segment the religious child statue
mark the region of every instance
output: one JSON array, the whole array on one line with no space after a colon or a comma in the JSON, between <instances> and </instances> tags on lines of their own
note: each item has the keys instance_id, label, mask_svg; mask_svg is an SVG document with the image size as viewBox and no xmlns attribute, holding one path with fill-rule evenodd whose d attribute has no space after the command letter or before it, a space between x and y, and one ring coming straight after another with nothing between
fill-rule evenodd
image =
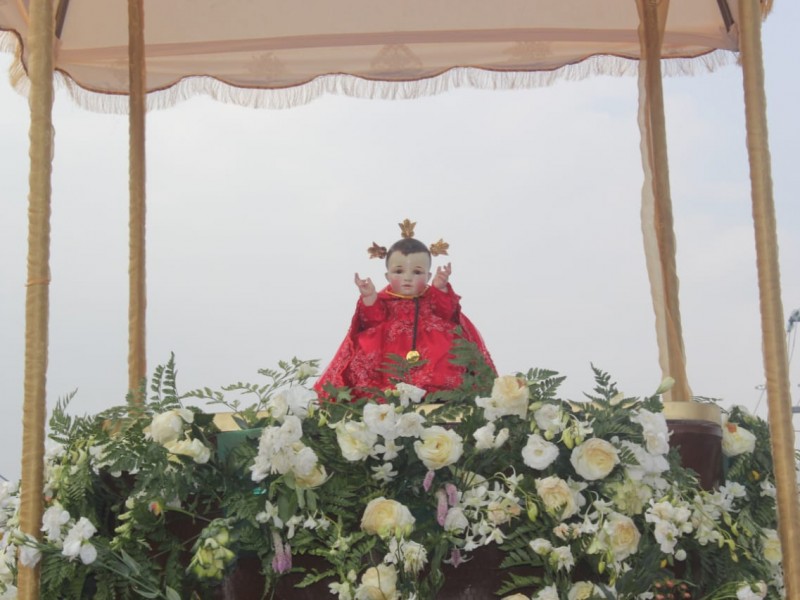
<instances>
[{"instance_id":1,"label":"religious child statue","mask_svg":"<svg viewBox=\"0 0 800 600\"><path fill-rule=\"evenodd\" d=\"M389 389L399 378L391 368L393 356L403 358L406 368L401 380L430 392L455 389L461 384L463 367L453 364L451 351L458 332L461 338L476 345L485 361L494 370L492 361L479 332L461 311L458 296L450 286L451 265L439 266L431 281L432 256L446 255L449 245L440 239L429 248L413 237L415 224L406 219L400 226L403 237L387 250L376 243L368 250L371 258L385 258L387 286L378 292L370 278L362 279L356 272L355 283L361 293L346 338L314 387L322 394L326 384L363 390L367 388Z\"/></svg>"}]
</instances>

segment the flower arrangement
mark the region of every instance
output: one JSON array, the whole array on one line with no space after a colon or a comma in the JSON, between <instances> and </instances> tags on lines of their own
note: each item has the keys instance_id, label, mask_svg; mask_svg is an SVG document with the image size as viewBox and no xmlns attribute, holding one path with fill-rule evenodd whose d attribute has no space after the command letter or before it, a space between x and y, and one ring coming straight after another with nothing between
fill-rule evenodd
<instances>
[{"instance_id":1,"label":"flower arrangement","mask_svg":"<svg viewBox=\"0 0 800 600\"><path fill-rule=\"evenodd\" d=\"M783 594L767 424L738 408L728 411L723 427L726 479L717 490L701 490L696 474L680 466L680 455L671 448L659 390L647 398L625 397L606 373L595 368L596 388L580 403L557 398L563 377L545 369L496 378L466 344L454 351L467 372L459 390L430 394L404 383L354 399L352 390L331 388L323 401L308 385L317 363L294 360L260 372L267 382L177 393L174 360L155 370L146 405L122 405L93 416L72 417L66 411L70 396L58 402L51 419L41 540L20 533L16 485L0 484L0 589L13 598L17 558L25 565L41 564L42 597L52 598L216 598L222 582L248 559L263 574L263 592L293 598L304 590L339 600L423 600L439 597L450 577L485 566L487 549L498 556L491 594L515 600L780 598ZM230 410L239 430L223 433L213 415L189 404L199 401ZM292 594L279 592L288 581Z\"/></svg>"}]
</instances>

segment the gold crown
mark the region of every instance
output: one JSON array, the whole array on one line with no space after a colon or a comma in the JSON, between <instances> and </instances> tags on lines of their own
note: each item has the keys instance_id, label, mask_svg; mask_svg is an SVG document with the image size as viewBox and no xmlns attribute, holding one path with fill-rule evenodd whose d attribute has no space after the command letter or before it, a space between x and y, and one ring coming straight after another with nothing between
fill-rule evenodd
<instances>
[{"instance_id":1,"label":"gold crown","mask_svg":"<svg viewBox=\"0 0 800 600\"><path fill-rule=\"evenodd\" d=\"M429 246L429 250L432 256L448 255L449 244L445 242L441 238ZM408 219L398 224L403 238L413 238L416 222L412 222ZM378 245L374 240L372 246L367 249L370 258L377 258L382 259L386 257L388 248Z\"/></svg>"}]
</instances>

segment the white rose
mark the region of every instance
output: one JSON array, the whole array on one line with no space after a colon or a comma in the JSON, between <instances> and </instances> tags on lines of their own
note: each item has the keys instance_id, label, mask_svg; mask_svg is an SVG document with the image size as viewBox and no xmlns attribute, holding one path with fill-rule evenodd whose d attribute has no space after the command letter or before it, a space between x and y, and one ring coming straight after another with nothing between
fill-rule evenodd
<instances>
[{"instance_id":1,"label":"white rose","mask_svg":"<svg viewBox=\"0 0 800 600\"><path fill-rule=\"evenodd\" d=\"M210 449L197 439L186 439L170 442L165 444L165 448L171 453L177 455L182 455L190 457L198 464L205 464L210 458Z\"/></svg>"},{"instance_id":2,"label":"white rose","mask_svg":"<svg viewBox=\"0 0 800 600\"><path fill-rule=\"evenodd\" d=\"M489 421L493 421L500 417L508 415L515 415L525 419L527 414L530 392L525 380L512 376L496 377L490 398L476 398L476 405L484 409L484 416Z\"/></svg>"},{"instance_id":3,"label":"white rose","mask_svg":"<svg viewBox=\"0 0 800 600\"><path fill-rule=\"evenodd\" d=\"M537 554L542 555L546 555L550 553L553 547L550 541L544 538L538 538L529 542L529 545L533 551Z\"/></svg>"},{"instance_id":4,"label":"white rose","mask_svg":"<svg viewBox=\"0 0 800 600\"><path fill-rule=\"evenodd\" d=\"M734 423L726 422L722 426L722 448L723 452L726 456L731 457L746 453L754 452L756 438L751 432L741 427Z\"/></svg>"},{"instance_id":5,"label":"white rose","mask_svg":"<svg viewBox=\"0 0 800 600\"><path fill-rule=\"evenodd\" d=\"M145 433L155 442L163 445L176 440L180 438L183 432L184 422L189 423L193 422L193 413L187 409L174 409L169 411L155 415Z\"/></svg>"},{"instance_id":6,"label":"white rose","mask_svg":"<svg viewBox=\"0 0 800 600\"><path fill-rule=\"evenodd\" d=\"M560 407L554 404L546 404L534 411L534 419L538 427L543 431L555 434L563 431L563 412Z\"/></svg>"},{"instance_id":7,"label":"white rose","mask_svg":"<svg viewBox=\"0 0 800 600\"><path fill-rule=\"evenodd\" d=\"M605 478L619 462L618 452L612 444L600 438L591 438L573 449L570 460L577 474L586 480L591 481Z\"/></svg>"},{"instance_id":8,"label":"white rose","mask_svg":"<svg viewBox=\"0 0 800 600\"><path fill-rule=\"evenodd\" d=\"M520 593L518 593L508 596L502 598L502 600L529 600L529 597L525 595Z\"/></svg>"},{"instance_id":9,"label":"white rose","mask_svg":"<svg viewBox=\"0 0 800 600\"><path fill-rule=\"evenodd\" d=\"M644 409L640 409L630 420L642 426L646 449L649 453L659 455L669 453L669 437L670 435L665 417L663 413L654 413Z\"/></svg>"},{"instance_id":10,"label":"white rose","mask_svg":"<svg viewBox=\"0 0 800 600\"><path fill-rule=\"evenodd\" d=\"M782 560L782 556L781 543L776 530L772 529L764 529L763 532L762 540L764 556L771 564L776 565L780 564Z\"/></svg>"},{"instance_id":11,"label":"white rose","mask_svg":"<svg viewBox=\"0 0 800 600\"><path fill-rule=\"evenodd\" d=\"M393 535L397 537L407 536L413 528L415 520L407 507L394 500L379 497L370 501L363 512L361 523L361 529L370 534L376 534L383 538Z\"/></svg>"},{"instance_id":12,"label":"white rose","mask_svg":"<svg viewBox=\"0 0 800 600\"><path fill-rule=\"evenodd\" d=\"M585 581L579 581L574 583L568 592L568 600L589 600L595 597L595 586L593 583Z\"/></svg>"},{"instance_id":13,"label":"white rose","mask_svg":"<svg viewBox=\"0 0 800 600\"><path fill-rule=\"evenodd\" d=\"M559 516L563 520L575 514L578 510L573 491L569 486L566 481L556 476L551 476L535 480L536 492L541 498L545 508L549 513Z\"/></svg>"},{"instance_id":14,"label":"white rose","mask_svg":"<svg viewBox=\"0 0 800 600\"><path fill-rule=\"evenodd\" d=\"M295 472L295 482L298 488L303 489L311 489L320 486L327 480L328 476L325 467L317 463L307 474L301 475Z\"/></svg>"},{"instance_id":15,"label":"white rose","mask_svg":"<svg viewBox=\"0 0 800 600\"><path fill-rule=\"evenodd\" d=\"M544 470L558 457L559 451L556 445L547 441L538 434L533 434L528 436L527 445L523 448L521 453L525 464L530 467L537 470Z\"/></svg>"},{"instance_id":16,"label":"white rose","mask_svg":"<svg viewBox=\"0 0 800 600\"><path fill-rule=\"evenodd\" d=\"M633 521L627 516L617 513L612 513L603 525L602 536L603 541L608 549L612 552L617 561L622 561L632 554L637 552L641 535Z\"/></svg>"},{"instance_id":17,"label":"white rose","mask_svg":"<svg viewBox=\"0 0 800 600\"><path fill-rule=\"evenodd\" d=\"M355 462L365 460L371 453L373 447L377 440L377 434L369 430L363 422L349 421L337 424L336 428L337 441L342 452L343 457L350 462Z\"/></svg>"},{"instance_id":18,"label":"white rose","mask_svg":"<svg viewBox=\"0 0 800 600\"><path fill-rule=\"evenodd\" d=\"M744 584L737 590L736 597L737 600L760 600L766 597L767 587L764 582L758 582L752 585L748 583ZM757 589L753 589L754 585Z\"/></svg>"},{"instance_id":19,"label":"white rose","mask_svg":"<svg viewBox=\"0 0 800 600\"><path fill-rule=\"evenodd\" d=\"M424 430L421 435L421 441L414 442L414 449L417 455L426 467L431 470L435 470L456 463L463 453L462 438L455 432L439 426L434 426Z\"/></svg>"},{"instance_id":20,"label":"white rose","mask_svg":"<svg viewBox=\"0 0 800 600\"><path fill-rule=\"evenodd\" d=\"M363 574L360 585L355 592L355 600L399 600L399 595L396 589L397 577L396 568L392 565L381 564L376 567L371 567Z\"/></svg>"},{"instance_id":21,"label":"white rose","mask_svg":"<svg viewBox=\"0 0 800 600\"><path fill-rule=\"evenodd\" d=\"M533 600L559 600L559 594L555 585L550 585L543 588L534 596L533 595Z\"/></svg>"}]
</instances>

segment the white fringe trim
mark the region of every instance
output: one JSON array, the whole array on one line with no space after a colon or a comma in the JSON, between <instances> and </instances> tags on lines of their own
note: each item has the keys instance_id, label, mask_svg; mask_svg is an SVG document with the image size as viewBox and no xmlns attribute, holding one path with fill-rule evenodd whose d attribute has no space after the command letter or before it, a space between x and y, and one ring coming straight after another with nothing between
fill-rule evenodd
<instances>
[{"instance_id":1,"label":"white fringe trim","mask_svg":"<svg viewBox=\"0 0 800 600\"><path fill-rule=\"evenodd\" d=\"M592 56L583 61L550 71L511 72L495 71L473 68L455 68L433 77L418 80L397 82L369 80L349 75L324 75L302 85L281 89L239 88L210 77L187 77L167 89L147 93L147 109L152 111L171 107L194 96L205 95L221 102L259 109L286 109L306 104L325 94L332 94L364 99L405 100L440 94L458 88L493 90L529 89L548 86L563 80L575 81L598 75L615 76L632 76L638 73L639 61L613 56ZM127 95L99 93L83 88L65 74L57 71L54 78L55 87L66 91L77 105L92 112L126 114L129 108ZM695 58L666 59L662 61L663 76L689 75L711 72L719 68L736 62L737 54L727 51L718 50ZM0 32L0 50L14 52L17 57L10 69L11 85L21 94L26 96L31 85L20 60L20 45L17 36L9 32Z\"/></svg>"}]
</instances>

